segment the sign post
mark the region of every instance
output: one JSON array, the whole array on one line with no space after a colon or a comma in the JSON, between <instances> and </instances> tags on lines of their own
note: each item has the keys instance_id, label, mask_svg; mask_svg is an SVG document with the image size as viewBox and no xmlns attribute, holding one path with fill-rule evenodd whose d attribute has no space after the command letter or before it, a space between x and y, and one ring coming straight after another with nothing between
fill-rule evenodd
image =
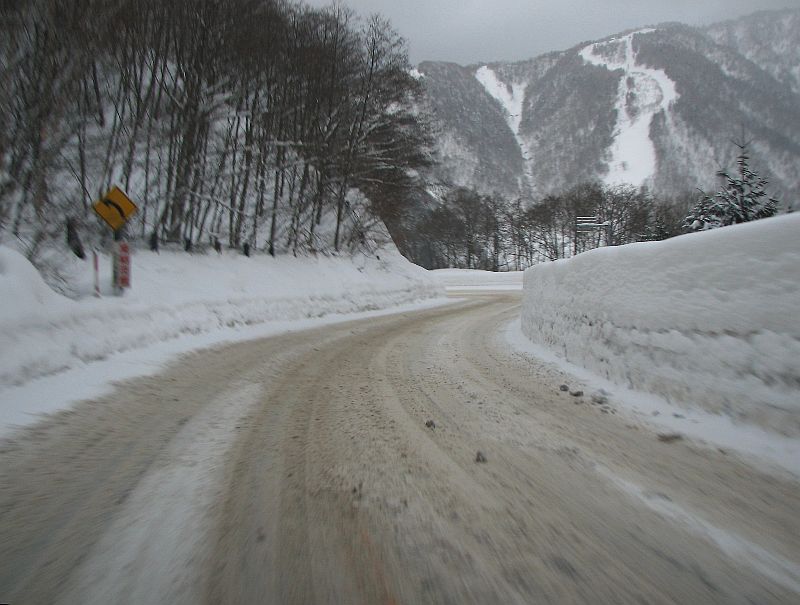
<instances>
[{"instance_id":1,"label":"sign post","mask_svg":"<svg viewBox=\"0 0 800 605\"><path fill-rule=\"evenodd\" d=\"M131 288L131 259L129 243L123 240L121 236L123 227L138 208L119 187L115 186L93 204L93 208L100 218L104 220L114 232L115 240L112 252L113 256L112 272L113 276L113 287L116 294L121 295L125 288Z\"/></svg>"},{"instance_id":2,"label":"sign post","mask_svg":"<svg viewBox=\"0 0 800 605\"><path fill-rule=\"evenodd\" d=\"M576 233L588 233L601 230L605 233L605 245L610 246L611 225L609 221L599 222L599 218L596 216L592 216L588 217L576 217Z\"/></svg>"}]
</instances>

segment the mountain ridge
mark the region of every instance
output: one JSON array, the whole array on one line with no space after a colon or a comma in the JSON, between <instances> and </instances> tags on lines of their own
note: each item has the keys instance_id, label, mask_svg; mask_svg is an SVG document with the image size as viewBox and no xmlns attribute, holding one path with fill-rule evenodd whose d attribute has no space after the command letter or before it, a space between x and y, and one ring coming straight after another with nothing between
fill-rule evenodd
<instances>
[{"instance_id":1,"label":"mountain ridge","mask_svg":"<svg viewBox=\"0 0 800 605\"><path fill-rule=\"evenodd\" d=\"M716 172L731 165L736 155L730 140L739 136L752 140L750 150L756 170L768 178L777 197L793 201L800 192L800 55L793 45L795 22L800 32L800 10L764 11L751 16L698 28L674 22L622 32L528 59L467 65L426 61L417 66L426 90L428 107L438 123L440 164L433 176L435 180L513 198L535 199L585 181L642 185L661 195L676 195L695 188L712 189L716 183ZM783 41L777 34L788 36L789 42ZM522 115L512 115L517 106Z\"/></svg>"}]
</instances>

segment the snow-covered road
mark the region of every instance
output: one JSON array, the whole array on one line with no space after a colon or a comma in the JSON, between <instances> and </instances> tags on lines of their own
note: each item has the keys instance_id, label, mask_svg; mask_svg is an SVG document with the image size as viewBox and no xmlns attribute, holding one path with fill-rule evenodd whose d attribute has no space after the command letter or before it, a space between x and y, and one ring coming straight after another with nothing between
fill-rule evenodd
<instances>
[{"instance_id":1,"label":"snow-covered road","mask_svg":"<svg viewBox=\"0 0 800 605\"><path fill-rule=\"evenodd\" d=\"M800 490L794 477L748 464L733 453L658 434L614 404L559 390L566 382L573 393L584 387L558 369L509 349L504 328L519 312L520 293L479 291L452 306L349 322L193 353L153 376L131 380L106 397L82 403L0 444L0 602L53 603L549 603L578 602L782 603L800 598Z\"/></svg>"}]
</instances>

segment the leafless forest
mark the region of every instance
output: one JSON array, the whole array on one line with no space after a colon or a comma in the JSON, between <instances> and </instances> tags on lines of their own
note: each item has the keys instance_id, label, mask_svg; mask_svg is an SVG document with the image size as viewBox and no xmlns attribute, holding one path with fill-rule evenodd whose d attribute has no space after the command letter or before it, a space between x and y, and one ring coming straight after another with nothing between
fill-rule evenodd
<instances>
[{"instance_id":1,"label":"leafless forest","mask_svg":"<svg viewBox=\"0 0 800 605\"><path fill-rule=\"evenodd\" d=\"M414 109L419 86L410 75L404 42L381 17L359 18L342 6L316 10L281 0L14 0L0 4L2 77L0 97L0 230L21 239L31 259L49 241L63 237L65 220L72 219L90 239L102 233L90 203L112 184L119 184L139 205L139 212L128 227L128 236L189 246L219 241L231 247L256 246L273 254L303 250L341 250L361 245L399 214L416 183L417 169L429 163L428 135Z\"/></svg>"}]
</instances>

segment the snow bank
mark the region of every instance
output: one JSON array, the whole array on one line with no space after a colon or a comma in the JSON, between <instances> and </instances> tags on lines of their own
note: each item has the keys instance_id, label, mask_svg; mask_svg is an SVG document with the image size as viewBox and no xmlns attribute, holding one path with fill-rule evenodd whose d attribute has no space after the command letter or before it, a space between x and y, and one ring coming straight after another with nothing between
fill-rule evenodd
<instances>
[{"instance_id":1,"label":"snow bank","mask_svg":"<svg viewBox=\"0 0 800 605\"><path fill-rule=\"evenodd\" d=\"M505 289L518 290L522 289L523 277L523 271L503 272L493 272L480 270L458 269L438 269L430 272L432 276L449 290L482 289Z\"/></svg>"},{"instance_id":2,"label":"snow bank","mask_svg":"<svg viewBox=\"0 0 800 605\"><path fill-rule=\"evenodd\" d=\"M0 299L2 303L0 310L0 323L7 325L12 325L23 321L45 308L67 312L74 307L73 301L58 295L46 284L37 271L22 255L6 247L0 246ZM0 353L6 352L5 345Z\"/></svg>"},{"instance_id":3,"label":"snow bank","mask_svg":"<svg viewBox=\"0 0 800 605\"><path fill-rule=\"evenodd\" d=\"M566 260L535 266L525 272L522 318L522 329L527 337L564 358L628 388L655 393L683 406L697 406L794 437L800 434L800 213L662 241L594 250Z\"/></svg>"},{"instance_id":4,"label":"snow bank","mask_svg":"<svg viewBox=\"0 0 800 605\"><path fill-rule=\"evenodd\" d=\"M6 247L0 247L0 343L0 390L107 358L116 353L139 349L190 334L199 334L234 327L380 309L444 295L441 286L423 269L408 262L394 250L381 250L378 257L329 258L245 257L234 253L189 255L185 253L136 251L132 263L132 289L123 297L85 298L75 301L54 293L22 255ZM79 263L78 289L90 294L93 280L91 262ZM106 290L110 281L110 259L101 258L101 282Z\"/></svg>"}]
</instances>

